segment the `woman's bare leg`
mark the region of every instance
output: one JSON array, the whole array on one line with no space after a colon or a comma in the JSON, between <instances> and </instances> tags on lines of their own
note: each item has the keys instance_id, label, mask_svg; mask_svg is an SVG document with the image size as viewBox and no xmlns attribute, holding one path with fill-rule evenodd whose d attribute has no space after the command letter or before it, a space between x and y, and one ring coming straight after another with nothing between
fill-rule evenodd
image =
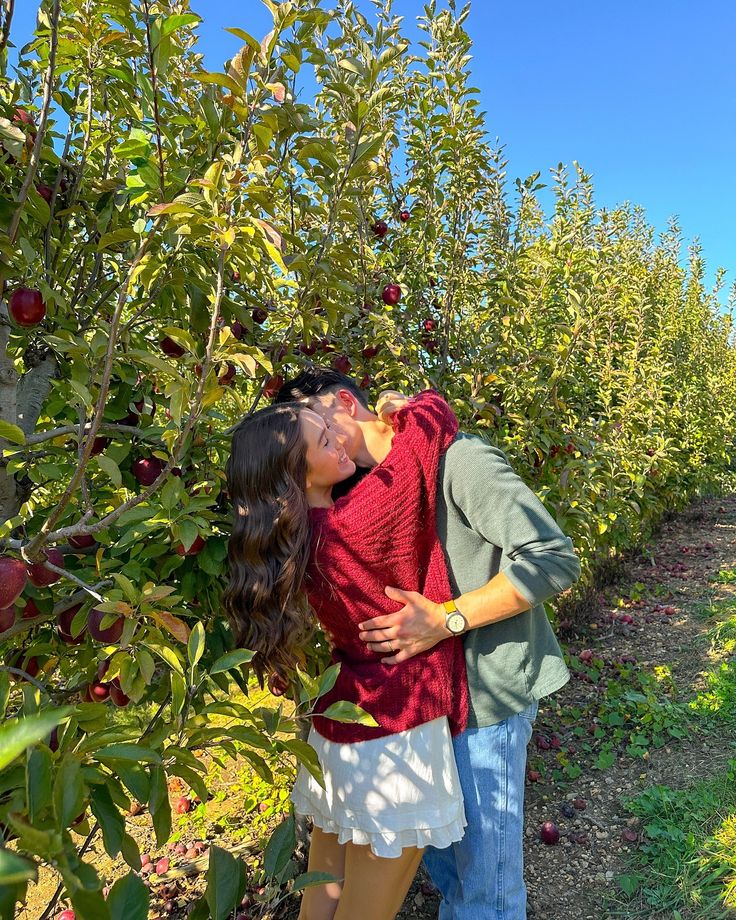
<instances>
[{"instance_id":1,"label":"woman's bare leg","mask_svg":"<svg viewBox=\"0 0 736 920\"><path fill-rule=\"evenodd\" d=\"M305 889L302 896L301 907L298 920L333 920L341 894L345 872L346 845L338 843L337 835L323 832L318 826L313 828L309 852L308 871L326 872L337 878L339 882L333 882Z\"/></svg>"},{"instance_id":2,"label":"woman's bare leg","mask_svg":"<svg viewBox=\"0 0 736 920\"><path fill-rule=\"evenodd\" d=\"M424 851L413 847L404 849L398 858L376 857L368 846L358 846L350 842L345 845L345 880L333 920L393 920L401 907L416 873Z\"/></svg>"}]
</instances>

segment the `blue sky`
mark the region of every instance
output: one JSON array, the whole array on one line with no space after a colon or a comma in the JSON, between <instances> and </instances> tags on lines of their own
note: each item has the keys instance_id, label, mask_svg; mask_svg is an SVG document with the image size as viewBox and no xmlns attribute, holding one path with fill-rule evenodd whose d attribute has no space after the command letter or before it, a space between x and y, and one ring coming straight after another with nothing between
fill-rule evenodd
<instances>
[{"instance_id":1,"label":"blue sky","mask_svg":"<svg viewBox=\"0 0 736 920\"><path fill-rule=\"evenodd\" d=\"M619 0L615 3L595 3L588 0L528 0L498 3L493 0L474 0L466 25L474 42L471 70L487 117L489 135L505 144L511 178L541 171L545 178L551 166L576 160L594 177L597 204L610 207L627 200L645 206L650 222L663 230L670 215L678 215L686 241L700 237L711 280L718 264L728 269L727 285L736 280L736 72L733 41L736 33L736 4L731 0ZM240 41L222 30L227 26L240 26L261 38L269 29L270 15L258 0L192 0L192 8L205 18L200 32L207 65L215 70L239 47ZM23 0L17 4L12 40L21 45L31 36L37 3ZM397 0L394 11L406 17L406 33L415 37L414 19L424 9L420 0ZM374 7L366 0L357 5L369 16Z\"/></svg>"}]
</instances>

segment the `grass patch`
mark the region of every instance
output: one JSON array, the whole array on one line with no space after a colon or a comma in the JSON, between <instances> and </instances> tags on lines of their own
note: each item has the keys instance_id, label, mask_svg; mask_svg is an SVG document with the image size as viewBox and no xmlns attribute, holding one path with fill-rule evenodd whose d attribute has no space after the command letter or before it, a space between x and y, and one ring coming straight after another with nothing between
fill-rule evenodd
<instances>
[{"instance_id":1,"label":"grass patch","mask_svg":"<svg viewBox=\"0 0 736 920\"><path fill-rule=\"evenodd\" d=\"M628 803L629 812L641 819L644 839L630 871L618 879L627 900L623 914L628 917L650 917L654 911L672 912L672 918L709 920L731 917L736 906L736 760L731 760L726 773L681 791L659 785L647 790Z\"/></svg>"}]
</instances>

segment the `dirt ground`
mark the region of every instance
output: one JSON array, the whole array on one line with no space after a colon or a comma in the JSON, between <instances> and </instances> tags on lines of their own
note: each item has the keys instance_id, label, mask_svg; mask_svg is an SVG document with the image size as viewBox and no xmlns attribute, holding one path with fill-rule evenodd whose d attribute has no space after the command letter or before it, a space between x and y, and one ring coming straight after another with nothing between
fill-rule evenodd
<instances>
[{"instance_id":1,"label":"dirt ground","mask_svg":"<svg viewBox=\"0 0 736 920\"><path fill-rule=\"evenodd\" d=\"M530 920L600 920L627 916L616 881L640 838L636 820L628 816L623 800L658 782L677 787L721 770L736 754L736 738L699 735L671 741L636 758L624 755L606 769L591 769L592 753L583 753L574 713L589 712L605 685L574 678L557 695L543 702L531 744L525 814L525 854ZM643 553L627 562L615 583L601 590L585 631L564 636L567 650L572 657L587 649L604 662L603 672L623 660L648 673L668 666L670 686L678 701L687 700L703 686L703 673L716 667L705 637L710 625L695 610L713 597L735 592L735 586L712 583L719 570L736 568L736 497L701 501L666 523ZM196 860L191 848L199 842L198 866L206 866L206 845L211 841L245 855L258 824L268 821L268 809L256 810L255 824L239 816L237 808L246 792L246 778L223 774L217 794L200 816L197 811L174 820L179 842L191 851L183 862ZM150 852L153 860L169 855L176 875L157 887L150 915L153 920L185 917L192 902L203 889L203 874L184 876L182 859L168 848L158 851L152 842L149 817L144 813L127 822L143 852ZM399 920L436 920L439 897L421 869L399 915ZM18 920L39 920L55 887L50 877L42 875L39 885L32 886L26 909L18 913ZM126 871L122 863L111 863L98 840L91 847L97 869L109 880ZM558 846L546 846L539 837L541 823L555 820L561 835ZM583 769L577 779L559 774L559 751ZM293 920L299 908L293 900L268 916ZM253 920L262 915L250 908L244 915ZM651 915L651 920L666 920L664 915Z\"/></svg>"}]
</instances>

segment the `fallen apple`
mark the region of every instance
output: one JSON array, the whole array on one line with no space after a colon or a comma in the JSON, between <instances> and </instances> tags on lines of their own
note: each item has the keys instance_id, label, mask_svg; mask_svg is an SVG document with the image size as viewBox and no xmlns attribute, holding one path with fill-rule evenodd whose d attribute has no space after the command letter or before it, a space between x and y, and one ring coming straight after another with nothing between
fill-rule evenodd
<instances>
[{"instance_id":1,"label":"fallen apple","mask_svg":"<svg viewBox=\"0 0 736 920\"><path fill-rule=\"evenodd\" d=\"M540 830L540 839L547 845L556 845L560 839L560 833L558 828L555 823L551 821L547 821L542 824Z\"/></svg>"}]
</instances>

